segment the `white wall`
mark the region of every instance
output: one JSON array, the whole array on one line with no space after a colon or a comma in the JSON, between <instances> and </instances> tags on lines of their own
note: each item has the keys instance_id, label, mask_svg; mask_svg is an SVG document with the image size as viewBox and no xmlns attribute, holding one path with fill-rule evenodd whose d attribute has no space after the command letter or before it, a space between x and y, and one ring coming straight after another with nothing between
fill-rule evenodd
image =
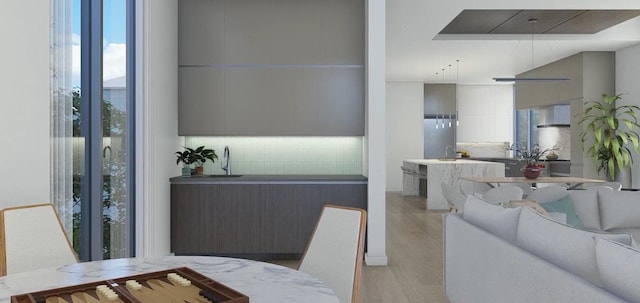
<instances>
[{"instance_id":1,"label":"white wall","mask_svg":"<svg viewBox=\"0 0 640 303\"><path fill-rule=\"evenodd\" d=\"M386 119L387 123L386 134L387 158L386 156L387 176L386 191L402 191L402 172L400 168L402 164L402 160L411 159L419 159L423 158L424 142L423 130L424 92L424 83L420 82L386 82Z\"/></svg>"},{"instance_id":2,"label":"white wall","mask_svg":"<svg viewBox=\"0 0 640 303\"><path fill-rule=\"evenodd\" d=\"M513 140L513 85L457 85L458 102L457 106L460 124L458 128L457 137L457 142L509 142Z\"/></svg>"},{"instance_id":3,"label":"white wall","mask_svg":"<svg viewBox=\"0 0 640 303\"><path fill-rule=\"evenodd\" d=\"M145 0L139 2L138 17L139 28L138 33L138 59L137 100L139 109L137 113L137 184L137 217L136 230L137 239L136 255L141 256L169 255L170 245L170 187L169 178L180 174L180 168L175 165L175 152L181 146L177 131L177 46L177 0L160 1Z\"/></svg>"},{"instance_id":4,"label":"white wall","mask_svg":"<svg viewBox=\"0 0 640 303\"><path fill-rule=\"evenodd\" d=\"M619 105L633 105L640 106L640 86L638 86L638 76L640 73L640 44L616 52L616 94L624 94L621 101L618 102ZM632 188L640 188L640 155L634 153L633 157L634 161L632 168Z\"/></svg>"},{"instance_id":5,"label":"white wall","mask_svg":"<svg viewBox=\"0 0 640 303\"><path fill-rule=\"evenodd\" d=\"M4 0L0 5L0 36L4 42L0 58L0 89L3 93L0 114L0 130L3 146L0 150L0 205L37 203L50 201L50 75L49 65L50 1L32 0Z\"/></svg>"}]
</instances>

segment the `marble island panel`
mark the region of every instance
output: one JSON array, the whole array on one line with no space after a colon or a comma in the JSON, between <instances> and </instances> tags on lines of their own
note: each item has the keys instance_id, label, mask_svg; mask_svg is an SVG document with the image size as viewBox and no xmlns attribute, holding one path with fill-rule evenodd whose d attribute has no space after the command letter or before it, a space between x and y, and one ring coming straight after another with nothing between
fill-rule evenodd
<instances>
[{"instance_id":1,"label":"marble island panel","mask_svg":"<svg viewBox=\"0 0 640 303\"><path fill-rule=\"evenodd\" d=\"M404 189L409 189L403 194L408 195L414 194L413 187L419 187L414 184L419 184L420 179L426 179L426 206L428 210L444 210L449 209L448 204L442 193L440 182L444 182L457 188L460 188L460 182L470 182L459 179L462 177L479 176L504 177L505 167L504 163L462 159L456 159L456 161L445 161L437 159L411 159L403 161L404 175ZM476 185L480 188L482 184Z\"/></svg>"}]
</instances>

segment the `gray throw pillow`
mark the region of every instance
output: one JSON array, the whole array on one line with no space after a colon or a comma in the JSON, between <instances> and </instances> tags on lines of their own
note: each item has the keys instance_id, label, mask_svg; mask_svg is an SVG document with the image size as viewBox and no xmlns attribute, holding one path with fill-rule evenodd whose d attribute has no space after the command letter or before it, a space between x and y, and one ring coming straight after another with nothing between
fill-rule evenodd
<instances>
[{"instance_id":1,"label":"gray throw pillow","mask_svg":"<svg viewBox=\"0 0 640 303\"><path fill-rule=\"evenodd\" d=\"M524 208L521 213L517 231L517 245L551 263L596 285L601 285L598 275L596 264L594 236L599 236L630 245L633 239L627 234L615 234L591 232L575 228L559 223L541 215L530 209Z\"/></svg>"},{"instance_id":2,"label":"gray throw pillow","mask_svg":"<svg viewBox=\"0 0 640 303\"><path fill-rule=\"evenodd\" d=\"M599 274L599 278L604 288L608 291L630 302L640 302L640 292L638 288L638 284L640 280L640 251L626 245L611 241L605 238L596 237L595 240L597 267Z\"/></svg>"},{"instance_id":3,"label":"gray throw pillow","mask_svg":"<svg viewBox=\"0 0 640 303\"><path fill-rule=\"evenodd\" d=\"M489 232L511 243L515 243L516 239L516 235L521 208L506 208L491 204L473 195L469 195L466 202L463 216L464 220Z\"/></svg>"}]
</instances>

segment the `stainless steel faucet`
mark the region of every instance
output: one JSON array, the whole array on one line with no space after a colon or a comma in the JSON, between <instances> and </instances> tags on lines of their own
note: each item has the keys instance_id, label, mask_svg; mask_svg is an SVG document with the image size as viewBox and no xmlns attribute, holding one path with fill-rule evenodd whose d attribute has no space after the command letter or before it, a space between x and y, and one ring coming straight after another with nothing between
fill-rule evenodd
<instances>
[{"instance_id":1,"label":"stainless steel faucet","mask_svg":"<svg viewBox=\"0 0 640 303\"><path fill-rule=\"evenodd\" d=\"M225 146L224 151L223 160L224 158L225 165L220 167L224 170L225 170L225 175L229 176L230 174L231 176L230 159L230 151L228 146Z\"/></svg>"},{"instance_id":2,"label":"stainless steel faucet","mask_svg":"<svg viewBox=\"0 0 640 303\"><path fill-rule=\"evenodd\" d=\"M455 147L453 145L449 145L445 147L445 157L446 159L450 159L448 155L448 151L450 147L451 148L453 156L452 159L455 159L456 151L455 152Z\"/></svg>"}]
</instances>

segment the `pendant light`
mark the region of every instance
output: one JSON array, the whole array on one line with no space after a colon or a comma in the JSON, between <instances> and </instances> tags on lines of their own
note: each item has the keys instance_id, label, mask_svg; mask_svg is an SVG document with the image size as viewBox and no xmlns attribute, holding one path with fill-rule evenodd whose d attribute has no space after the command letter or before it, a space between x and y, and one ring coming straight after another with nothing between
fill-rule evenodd
<instances>
[{"instance_id":1,"label":"pendant light","mask_svg":"<svg viewBox=\"0 0 640 303\"><path fill-rule=\"evenodd\" d=\"M571 78L557 77L494 77L493 80L497 82L548 82L567 81ZM530 23L531 31L531 70L533 70L535 66L534 63L534 25L539 20L536 18L532 18L527 21Z\"/></svg>"}]
</instances>

